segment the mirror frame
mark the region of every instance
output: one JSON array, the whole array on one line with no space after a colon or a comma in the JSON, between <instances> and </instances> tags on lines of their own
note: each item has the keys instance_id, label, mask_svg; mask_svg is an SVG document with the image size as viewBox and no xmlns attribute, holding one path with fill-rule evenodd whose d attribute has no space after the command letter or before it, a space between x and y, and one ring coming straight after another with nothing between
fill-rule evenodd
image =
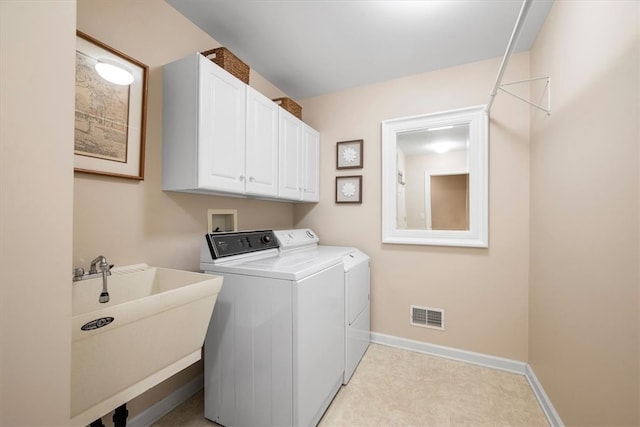
<instances>
[{"instance_id":1,"label":"mirror frame","mask_svg":"<svg viewBox=\"0 0 640 427\"><path fill-rule=\"evenodd\" d=\"M488 248L488 122L488 114L484 105L467 108L387 120L382 121L382 243ZM469 174L469 230L436 230L402 229L397 228L397 135L403 132L461 124L469 124L468 168Z\"/></svg>"}]
</instances>

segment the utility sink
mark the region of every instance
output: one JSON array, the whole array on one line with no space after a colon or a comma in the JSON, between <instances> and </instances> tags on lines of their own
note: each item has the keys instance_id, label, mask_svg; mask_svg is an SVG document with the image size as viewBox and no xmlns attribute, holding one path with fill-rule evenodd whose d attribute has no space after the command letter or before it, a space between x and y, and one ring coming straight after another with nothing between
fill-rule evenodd
<instances>
[{"instance_id":1,"label":"utility sink","mask_svg":"<svg viewBox=\"0 0 640 427\"><path fill-rule=\"evenodd\" d=\"M73 282L72 299L71 411L72 424L85 426L202 358L201 350L214 306L223 281L222 277L198 273L139 265L111 268L112 275L108 277L109 303L99 303L99 296L102 289L102 278Z\"/></svg>"}]
</instances>

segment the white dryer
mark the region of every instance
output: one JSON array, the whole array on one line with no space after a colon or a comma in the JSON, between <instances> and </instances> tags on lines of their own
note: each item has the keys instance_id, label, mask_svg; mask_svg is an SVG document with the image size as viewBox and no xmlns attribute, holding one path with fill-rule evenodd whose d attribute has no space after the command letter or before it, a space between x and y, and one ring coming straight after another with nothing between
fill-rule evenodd
<instances>
[{"instance_id":1,"label":"white dryer","mask_svg":"<svg viewBox=\"0 0 640 427\"><path fill-rule=\"evenodd\" d=\"M278 253L278 243L272 230L208 234L203 241L201 253L201 268L204 272L224 276L225 285L219 295L205 341L205 417L225 426L316 426L344 380L345 334L344 314L345 310L343 248L318 248L316 242L306 249L301 245L289 253Z\"/></svg>"},{"instance_id":2,"label":"white dryer","mask_svg":"<svg viewBox=\"0 0 640 427\"><path fill-rule=\"evenodd\" d=\"M343 384L347 384L365 353L370 343L370 258L358 249L354 249L342 258L345 274L345 368L343 380Z\"/></svg>"},{"instance_id":3,"label":"white dryer","mask_svg":"<svg viewBox=\"0 0 640 427\"><path fill-rule=\"evenodd\" d=\"M279 250L282 255L314 247L329 254L333 253L341 258L344 270L344 295L345 303L344 324L345 332L343 385L348 383L369 345L370 341L370 258L365 254L356 248L319 245L319 238L311 229L294 229L292 230L278 230L274 231L279 244Z\"/></svg>"}]
</instances>

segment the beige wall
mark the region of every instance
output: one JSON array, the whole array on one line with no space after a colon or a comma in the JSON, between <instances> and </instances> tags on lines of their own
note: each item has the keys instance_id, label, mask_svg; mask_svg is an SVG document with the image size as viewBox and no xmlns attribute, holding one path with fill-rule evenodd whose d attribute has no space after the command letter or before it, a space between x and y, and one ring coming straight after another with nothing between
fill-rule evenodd
<instances>
[{"instance_id":1,"label":"beige wall","mask_svg":"<svg viewBox=\"0 0 640 427\"><path fill-rule=\"evenodd\" d=\"M150 70L146 139L145 178L143 182L76 173L74 183L73 266L86 266L96 255L104 254L111 263L126 265L143 262L153 265L190 270L199 270L199 253L201 241L207 228L207 209L213 208L238 209L238 225L240 229L271 228L291 228L293 224L293 204L287 203L165 192L161 191L162 113L162 65L194 52L219 47L218 43L181 15L162 0L111 0L105 1L79 0L77 10L77 28L86 33L148 65ZM129 407L130 418L203 371L201 362L131 402ZM252 70L250 84L269 97L285 96L282 92Z\"/></svg>"},{"instance_id":2,"label":"beige wall","mask_svg":"<svg viewBox=\"0 0 640 427\"><path fill-rule=\"evenodd\" d=\"M70 366L70 346L72 213L73 181L72 169L74 88L75 1L3 1L0 6L0 295L0 426L61 426L69 423Z\"/></svg>"},{"instance_id":3,"label":"beige wall","mask_svg":"<svg viewBox=\"0 0 640 427\"><path fill-rule=\"evenodd\" d=\"M639 238L638 177L639 171L638 86L640 82L638 68L638 2L582 1L556 1L531 53L532 75L549 75L552 79L552 116L533 113L531 133L531 258L529 362L566 425L640 425L639 368Z\"/></svg>"},{"instance_id":4,"label":"beige wall","mask_svg":"<svg viewBox=\"0 0 640 427\"><path fill-rule=\"evenodd\" d=\"M321 132L321 198L319 204L295 206L296 225L316 229L324 244L357 246L372 257L372 328L376 332L525 361L527 360L529 210L528 145L529 115L527 105L507 96L498 96L492 110L490 154L490 249L479 249L381 244L381 175L380 128L381 120L485 104L500 64L498 59L490 60L302 100L305 121ZM345 172L336 171L335 142L364 138L364 169ZM334 203L335 176L363 174L363 203L359 205L338 205ZM409 326L410 304L444 308L446 312L446 332ZM529 60L527 54L513 56L505 80L517 80L529 77Z\"/></svg>"}]
</instances>

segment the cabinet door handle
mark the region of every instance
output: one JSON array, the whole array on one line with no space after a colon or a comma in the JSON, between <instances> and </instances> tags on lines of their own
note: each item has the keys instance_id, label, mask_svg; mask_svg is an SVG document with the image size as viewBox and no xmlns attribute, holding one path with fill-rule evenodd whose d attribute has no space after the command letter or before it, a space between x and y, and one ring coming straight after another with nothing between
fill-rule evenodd
<instances>
[{"instance_id":1,"label":"cabinet door handle","mask_svg":"<svg viewBox=\"0 0 640 427\"><path fill-rule=\"evenodd\" d=\"M240 175L239 177L239 181L242 181L240 182L244 181L244 175Z\"/></svg>"},{"instance_id":2,"label":"cabinet door handle","mask_svg":"<svg viewBox=\"0 0 640 427\"><path fill-rule=\"evenodd\" d=\"M249 177L249 182L253 183L254 181L254 177L250 176L252 177Z\"/></svg>"}]
</instances>

